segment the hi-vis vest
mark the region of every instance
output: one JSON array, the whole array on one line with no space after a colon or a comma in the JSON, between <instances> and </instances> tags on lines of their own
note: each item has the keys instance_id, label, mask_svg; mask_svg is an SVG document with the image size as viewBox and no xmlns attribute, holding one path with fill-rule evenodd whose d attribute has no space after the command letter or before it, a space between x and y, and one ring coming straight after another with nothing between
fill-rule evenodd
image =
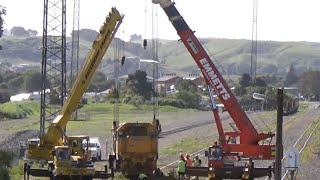
<instances>
[{"instance_id":1,"label":"hi-vis vest","mask_svg":"<svg viewBox=\"0 0 320 180\"><path fill-rule=\"evenodd\" d=\"M185 173L186 167L186 162L182 160L179 160L178 165L178 172Z\"/></svg>"},{"instance_id":2,"label":"hi-vis vest","mask_svg":"<svg viewBox=\"0 0 320 180\"><path fill-rule=\"evenodd\" d=\"M194 166L196 167L200 167L201 163L200 164L200 159L196 159L198 160L194 159Z\"/></svg>"}]
</instances>

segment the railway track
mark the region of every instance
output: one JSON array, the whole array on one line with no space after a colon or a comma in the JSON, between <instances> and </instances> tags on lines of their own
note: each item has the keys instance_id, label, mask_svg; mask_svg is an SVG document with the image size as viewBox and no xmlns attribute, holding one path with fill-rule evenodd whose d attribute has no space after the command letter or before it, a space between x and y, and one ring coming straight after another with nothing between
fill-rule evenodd
<instances>
[{"instance_id":1,"label":"railway track","mask_svg":"<svg viewBox=\"0 0 320 180\"><path fill-rule=\"evenodd\" d=\"M295 148L298 150L299 154L303 154L302 153L307 146L310 139L314 133L315 131L318 127L320 123L320 113L317 113L317 115L309 118L312 118L313 120L309 125L300 135L296 140L295 143L289 148ZM289 170L286 170L284 174L281 179L282 180L284 180L287 176L289 172ZM285 154L282 159L283 162L287 155Z\"/></svg>"},{"instance_id":2,"label":"railway track","mask_svg":"<svg viewBox=\"0 0 320 180\"><path fill-rule=\"evenodd\" d=\"M283 134L285 141L283 144L284 150L284 155L282 159L282 163L284 161L287 156L285 152L290 149L293 148L298 148L299 150L299 154L301 154L308 143L310 138L311 138L313 133L320 123L319 119L320 113L319 111L313 109L309 109L304 115L293 118L285 122L283 128L288 127L292 121L298 119L296 118L301 118L299 122L296 123L306 122L300 125L298 125L292 124L293 127L287 131L292 131L291 133L287 132ZM288 172L289 171L285 171L285 172L281 179L283 180L287 176ZM267 180L270 178L265 178L265 180ZM311 123L305 123L309 121ZM272 130L275 131L275 129Z\"/></svg>"},{"instance_id":3,"label":"railway track","mask_svg":"<svg viewBox=\"0 0 320 180\"><path fill-rule=\"evenodd\" d=\"M174 134L176 133L185 131L190 130L190 129L199 127L204 126L211 124L215 123L214 122L214 120L209 120L211 121L206 121L201 123L190 125L178 128L173 129L171 130L165 131L160 133L160 137L162 137Z\"/></svg>"},{"instance_id":4,"label":"railway track","mask_svg":"<svg viewBox=\"0 0 320 180\"><path fill-rule=\"evenodd\" d=\"M177 133L189 130L195 128L204 126L215 123L215 120L213 119L211 120L207 121L196 124L188 125L183 127L175 128L170 130L164 131L160 133L160 138L163 137ZM227 120L227 119L231 117L225 116L220 116L221 121ZM250 111L249 113L251 113ZM213 118L213 114L212 117Z\"/></svg>"},{"instance_id":5,"label":"railway track","mask_svg":"<svg viewBox=\"0 0 320 180\"><path fill-rule=\"evenodd\" d=\"M210 124L211 124L215 121L208 121L195 125L191 125L179 128L173 129L174 130L164 131L164 132L159 135L163 137L164 137L172 134L184 131L186 131L193 128L204 126ZM294 121L298 119L302 116L305 118L310 118L310 116L306 115L310 113L310 108L308 111L299 116L293 116L289 118L285 121L284 122L283 126L284 128L288 126L292 123L295 124ZM179 161L174 161L169 163L168 163L160 168L162 170L166 169L167 168L174 167L174 165ZM200 154L203 156L203 152L208 148L204 148L192 153L191 154L191 155ZM269 125L276 123L273 121L271 121L266 124ZM217 132L214 133L207 136L212 136L217 135ZM275 128L270 131L274 132L276 130ZM227 118L228 117L224 117L223 120L226 120Z\"/></svg>"}]
</instances>

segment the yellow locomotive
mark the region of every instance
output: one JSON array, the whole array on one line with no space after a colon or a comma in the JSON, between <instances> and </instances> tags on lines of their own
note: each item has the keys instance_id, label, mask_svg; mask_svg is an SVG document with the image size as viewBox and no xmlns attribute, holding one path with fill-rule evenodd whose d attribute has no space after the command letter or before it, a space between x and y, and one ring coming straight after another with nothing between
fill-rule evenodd
<instances>
[{"instance_id":1,"label":"yellow locomotive","mask_svg":"<svg viewBox=\"0 0 320 180\"><path fill-rule=\"evenodd\" d=\"M123 123L119 124L115 121L114 121L112 130L113 134L113 152L109 156L109 165L112 170L121 172L128 177L135 176L141 173L150 175L157 169L158 151L158 136L161 130L158 119L151 123Z\"/></svg>"}]
</instances>

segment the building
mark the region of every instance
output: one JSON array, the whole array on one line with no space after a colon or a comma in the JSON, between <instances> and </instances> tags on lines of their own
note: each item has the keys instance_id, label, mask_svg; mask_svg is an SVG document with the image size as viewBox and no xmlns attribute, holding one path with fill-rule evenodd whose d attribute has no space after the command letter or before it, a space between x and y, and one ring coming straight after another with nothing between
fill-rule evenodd
<instances>
[{"instance_id":1,"label":"building","mask_svg":"<svg viewBox=\"0 0 320 180\"><path fill-rule=\"evenodd\" d=\"M199 87L201 87L205 85L206 83L205 84L205 79L201 76L191 79L193 83L194 83Z\"/></svg>"},{"instance_id":2,"label":"building","mask_svg":"<svg viewBox=\"0 0 320 180\"><path fill-rule=\"evenodd\" d=\"M177 76L175 74L171 76L164 76L160 78L155 81L156 85L156 88L157 92L164 93L170 92L173 91L177 90L175 88L178 83L182 80L182 78Z\"/></svg>"}]
</instances>

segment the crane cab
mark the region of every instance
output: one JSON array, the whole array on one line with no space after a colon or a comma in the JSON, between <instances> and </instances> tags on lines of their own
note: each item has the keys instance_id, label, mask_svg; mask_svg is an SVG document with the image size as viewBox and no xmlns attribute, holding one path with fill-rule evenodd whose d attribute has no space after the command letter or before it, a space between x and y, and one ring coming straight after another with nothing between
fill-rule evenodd
<instances>
[{"instance_id":1,"label":"crane cab","mask_svg":"<svg viewBox=\"0 0 320 180\"><path fill-rule=\"evenodd\" d=\"M68 144L72 151L72 156L79 156L81 158L87 158L88 161L90 159L89 148L89 136L84 136L78 135L80 136L69 136L67 141L66 143ZM87 143L82 143L85 142ZM85 157L86 156L88 157Z\"/></svg>"},{"instance_id":2,"label":"crane cab","mask_svg":"<svg viewBox=\"0 0 320 180\"><path fill-rule=\"evenodd\" d=\"M218 168L223 167L223 151L222 147L217 145L212 145L214 146L209 147L208 151L205 151L205 155L208 159L208 167L211 168Z\"/></svg>"}]
</instances>

